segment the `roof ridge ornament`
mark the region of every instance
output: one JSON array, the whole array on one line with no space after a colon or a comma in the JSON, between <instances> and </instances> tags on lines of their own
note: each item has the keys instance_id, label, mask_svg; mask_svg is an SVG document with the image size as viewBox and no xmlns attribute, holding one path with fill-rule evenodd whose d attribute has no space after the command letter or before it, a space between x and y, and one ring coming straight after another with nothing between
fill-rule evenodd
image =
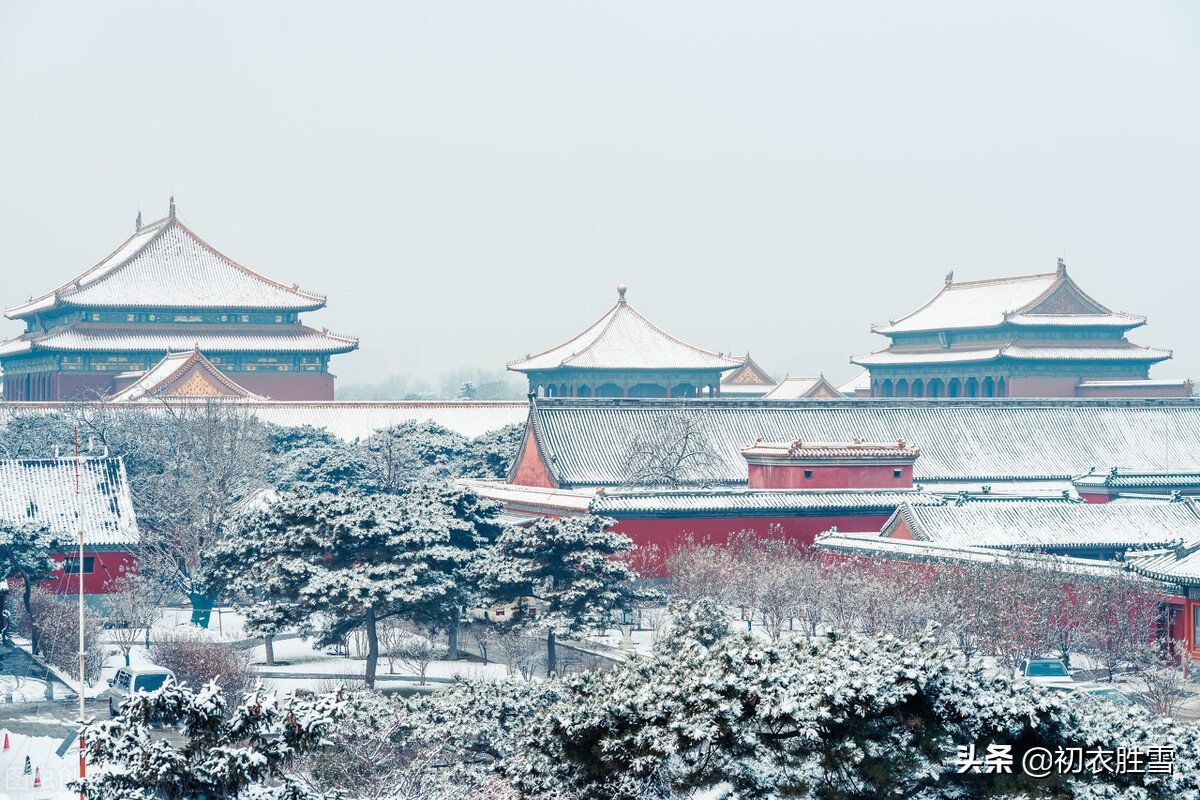
<instances>
[{"instance_id":1,"label":"roof ridge ornament","mask_svg":"<svg viewBox=\"0 0 1200 800\"><path fill-rule=\"evenodd\" d=\"M176 219L176 210L175 199L173 195L171 195L169 201L169 219Z\"/></svg>"},{"instance_id":2,"label":"roof ridge ornament","mask_svg":"<svg viewBox=\"0 0 1200 800\"><path fill-rule=\"evenodd\" d=\"M944 281L945 281L945 285L949 286L953 283L954 273L955 271L951 270L946 273Z\"/></svg>"},{"instance_id":3,"label":"roof ridge ornament","mask_svg":"<svg viewBox=\"0 0 1200 800\"><path fill-rule=\"evenodd\" d=\"M143 221L142 214L139 207L135 220L135 232L140 231L143 225Z\"/></svg>"},{"instance_id":4,"label":"roof ridge ornament","mask_svg":"<svg viewBox=\"0 0 1200 800\"><path fill-rule=\"evenodd\" d=\"M1065 260L1062 256L1057 259L1057 265L1056 270L1059 275L1065 275L1066 271L1066 265Z\"/></svg>"},{"instance_id":5,"label":"roof ridge ornament","mask_svg":"<svg viewBox=\"0 0 1200 800\"><path fill-rule=\"evenodd\" d=\"M626 301L625 294L626 296L627 287L625 284L618 284L616 288L618 292L618 304L622 305L626 305Z\"/></svg>"}]
</instances>

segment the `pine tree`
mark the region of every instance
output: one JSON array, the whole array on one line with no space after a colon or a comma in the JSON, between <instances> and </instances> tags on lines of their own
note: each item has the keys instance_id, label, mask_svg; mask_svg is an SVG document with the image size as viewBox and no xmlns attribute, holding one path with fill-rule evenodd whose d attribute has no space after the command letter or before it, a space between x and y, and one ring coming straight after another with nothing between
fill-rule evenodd
<instances>
[{"instance_id":1,"label":"pine tree","mask_svg":"<svg viewBox=\"0 0 1200 800\"><path fill-rule=\"evenodd\" d=\"M52 573L58 566L50 557L51 553L58 549L59 543L46 524L15 524L0 519L0 577L6 578L18 576L22 579L24 608L31 622L31 648L35 654L39 649L39 639L38 622L34 617L31 604L31 595L34 583Z\"/></svg>"},{"instance_id":2,"label":"pine tree","mask_svg":"<svg viewBox=\"0 0 1200 800\"><path fill-rule=\"evenodd\" d=\"M547 632L547 673L557 671L555 647L556 635L581 633L585 630L610 627L613 613L630 608L638 598L633 583L635 574L627 563L614 557L632 549L634 545L625 535L609 530L614 520L588 515L555 519L543 518L526 527L512 527L505 530L485 567L484 586L493 599L503 602L516 601L522 598L536 598L533 615L523 610L517 616L517 624L539 626Z\"/></svg>"},{"instance_id":3,"label":"pine tree","mask_svg":"<svg viewBox=\"0 0 1200 800\"><path fill-rule=\"evenodd\" d=\"M476 567L484 548L497 538L501 528L493 521L499 507L457 487L416 485L402 495L347 492L342 494L286 495L243 519L237 536L227 538L219 554L216 578L275 607L287 607L293 621L318 625L317 643L333 644L353 630L364 628L368 644L366 683L373 688L379 656L378 621L395 616L435 623L455 633L460 608L472 597ZM282 621L278 614L264 611L262 621L268 628Z\"/></svg>"}]
</instances>

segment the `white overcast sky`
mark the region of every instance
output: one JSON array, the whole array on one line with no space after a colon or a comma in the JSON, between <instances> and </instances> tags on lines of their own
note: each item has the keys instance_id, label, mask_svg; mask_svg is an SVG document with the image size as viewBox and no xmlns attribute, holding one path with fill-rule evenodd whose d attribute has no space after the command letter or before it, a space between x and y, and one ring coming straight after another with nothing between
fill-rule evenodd
<instances>
[{"instance_id":1,"label":"white overcast sky","mask_svg":"<svg viewBox=\"0 0 1200 800\"><path fill-rule=\"evenodd\" d=\"M430 378L455 367L495 367L573 336L612 305L616 283L628 283L630 303L669 332L703 348L750 353L772 373L853 375L849 357L884 345L868 325L910 312L938 290L948 269L961 279L1051 271L1061 255L1080 284L1103 304L1151 319L1131 339L1176 351L1152 376L1200 378L1196 270L1200 241L1200 5L1184 2L580 3L0 2L0 306L52 289L104 257L129 234L139 205L148 221L163 215L173 190L183 219L217 248L266 275L328 294L329 307L305 321L362 337L361 351L334 361L341 382L372 382L395 373ZM20 333L20 325L4 320L0 338Z\"/></svg>"}]
</instances>

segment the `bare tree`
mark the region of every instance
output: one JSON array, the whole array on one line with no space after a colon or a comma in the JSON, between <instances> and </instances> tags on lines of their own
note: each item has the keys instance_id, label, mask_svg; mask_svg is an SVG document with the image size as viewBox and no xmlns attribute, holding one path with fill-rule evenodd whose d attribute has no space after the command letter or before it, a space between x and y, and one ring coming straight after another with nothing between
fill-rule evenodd
<instances>
[{"instance_id":1,"label":"bare tree","mask_svg":"<svg viewBox=\"0 0 1200 800\"><path fill-rule=\"evenodd\" d=\"M216 596L206 581L207 560L241 508L263 488L267 454L266 435L262 424L245 409L216 399L205 402L155 405L144 411L113 411L101 403L80 403L72 409L79 426L124 457L129 471L131 492L142 533L142 562L148 570L169 577L193 603L193 623L206 627Z\"/></svg>"},{"instance_id":2,"label":"bare tree","mask_svg":"<svg viewBox=\"0 0 1200 800\"><path fill-rule=\"evenodd\" d=\"M627 442L624 455L626 486L657 486L710 485L720 480L724 461L714 447L702 417L685 411L672 411L654 417L647 429L633 433Z\"/></svg>"},{"instance_id":3,"label":"bare tree","mask_svg":"<svg viewBox=\"0 0 1200 800\"><path fill-rule=\"evenodd\" d=\"M400 658L403 642L411 634L398 618L388 618L377 623L377 634L380 650L387 662L389 674L395 674L395 663Z\"/></svg>"},{"instance_id":4,"label":"bare tree","mask_svg":"<svg viewBox=\"0 0 1200 800\"><path fill-rule=\"evenodd\" d=\"M742 604L753 611L749 616L760 621L772 641L778 641L782 635L784 628L793 629L795 619L801 614L806 597L805 584L812 577L805 563L808 557L798 544L785 538L781 529L775 528L768 539L750 537L740 539L741 548L737 549L739 573L734 583Z\"/></svg>"},{"instance_id":5,"label":"bare tree","mask_svg":"<svg viewBox=\"0 0 1200 800\"><path fill-rule=\"evenodd\" d=\"M544 639L536 632L521 626L508 626L506 627L497 627L499 644L505 655L507 671L510 676L520 674L526 681L531 680L539 667L545 667L545 652Z\"/></svg>"},{"instance_id":6,"label":"bare tree","mask_svg":"<svg viewBox=\"0 0 1200 800\"><path fill-rule=\"evenodd\" d=\"M1133 663L1141 689L1133 694L1136 699L1157 715L1165 717L1174 716L1186 697L1185 691L1186 677L1190 660L1190 650L1185 640L1166 639L1140 643L1133 651Z\"/></svg>"},{"instance_id":7,"label":"bare tree","mask_svg":"<svg viewBox=\"0 0 1200 800\"><path fill-rule=\"evenodd\" d=\"M496 628L492 623L484 621L478 621L471 624L467 631L467 635L476 643L485 666L489 664L492 651L499 641L499 634Z\"/></svg>"},{"instance_id":8,"label":"bare tree","mask_svg":"<svg viewBox=\"0 0 1200 800\"><path fill-rule=\"evenodd\" d=\"M1143 651L1144 644L1153 638L1162 617L1161 602L1149 583L1141 577L1125 571L1115 571L1107 578L1094 584L1095 607L1091 622L1082 637L1081 648L1105 670L1109 681L1114 680L1119 669L1132 669Z\"/></svg>"},{"instance_id":9,"label":"bare tree","mask_svg":"<svg viewBox=\"0 0 1200 800\"><path fill-rule=\"evenodd\" d=\"M707 539L698 542L689 533L667 559L667 571L670 577L671 592L674 596L691 601L709 598L724 603L733 601L733 589L738 569L736 555L727 547Z\"/></svg>"},{"instance_id":10,"label":"bare tree","mask_svg":"<svg viewBox=\"0 0 1200 800\"><path fill-rule=\"evenodd\" d=\"M397 657L406 668L419 678L419 685L425 685L428 669L431 663L436 660L441 651L432 639L420 633L412 631L407 631L396 644L395 652Z\"/></svg>"},{"instance_id":11,"label":"bare tree","mask_svg":"<svg viewBox=\"0 0 1200 800\"><path fill-rule=\"evenodd\" d=\"M161 583L154 578L140 573L127 573L113 582L112 591L107 597L111 627L110 634L122 652L127 667L130 663L130 654L134 646L143 640L148 642L148 632L161 615L161 610L166 592Z\"/></svg>"}]
</instances>

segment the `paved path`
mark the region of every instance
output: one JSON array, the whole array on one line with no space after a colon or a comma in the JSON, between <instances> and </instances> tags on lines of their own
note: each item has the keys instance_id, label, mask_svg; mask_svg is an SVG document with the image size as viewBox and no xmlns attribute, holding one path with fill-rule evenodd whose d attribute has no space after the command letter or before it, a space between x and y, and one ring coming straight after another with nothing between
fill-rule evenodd
<instances>
[{"instance_id":1,"label":"paved path","mask_svg":"<svg viewBox=\"0 0 1200 800\"><path fill-rule=\"evenodd\" d=\"M270 671L274 668L264 668L255 670L258 677L269 679L311 679L316 680L325 679L361 682L364 677L363 673L307 672L277 671ZM376 682L388 681L419 682L419 678L415 676L376 673ZM425 678L426 683L453 684L457 682L453 679L429 676Z\"/></svg>"}]
</instances>

